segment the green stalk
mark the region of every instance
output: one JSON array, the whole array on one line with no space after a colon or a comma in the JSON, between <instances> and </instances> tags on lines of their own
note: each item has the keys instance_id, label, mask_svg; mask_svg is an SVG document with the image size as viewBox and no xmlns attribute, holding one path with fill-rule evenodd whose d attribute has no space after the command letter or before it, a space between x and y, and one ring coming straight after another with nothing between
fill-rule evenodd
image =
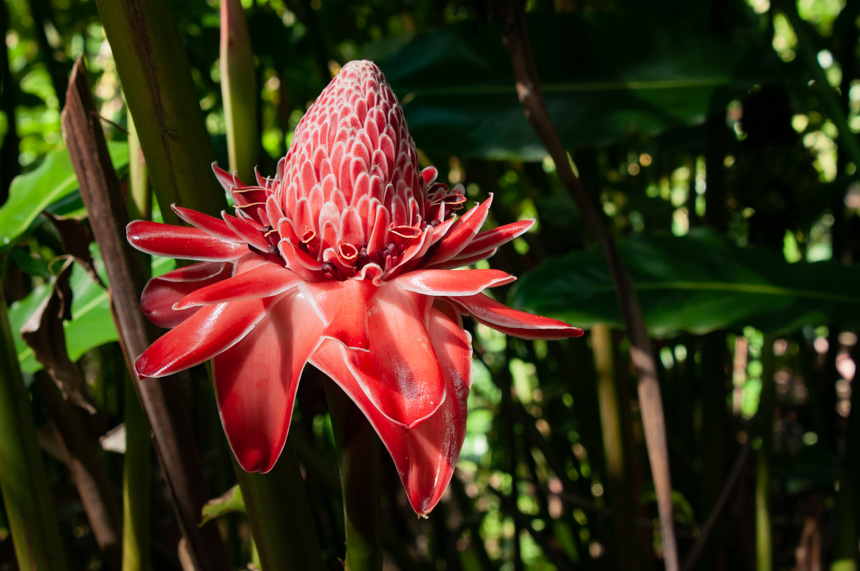
<instances>
[{"instance_id":1,"label":"green stalk","mask_svg":"<svg viewBox=\"0 0 860 571\"><path fill-rule=\"evenodd\" d=\"M762 351L762 386L758 413L761 438L761 447L758 452L755 496L756 516L756 555L758 571L770 571L772 567L772 533L770 509L770 478L773 453L773 432L775 387L774 372L773 337L766 334Z\"/></svg>"},{"instance_id":2,"label":"green stalk","mask_svg":"<svg viewBox=\"0 0 860 571\"><path fill-rule=\"evenodd\" d=\"M124 414L126 433L126 446L123 471L123 546L122 571L147 571L151 567L150 550L151 453L152 443L148 424L131 378L127 374L124 378ZM151 219L151 194L149 190L148 174L133 119L129 112L128 116L129 138L129 189L128 210L130 219Z\"/></svg>"},{"instance_id":3,"label":"green stalk","mask_svg":"<svg viewBox=\"0 0 860 571\"><path fill-rule=\"evenodd\" d=\"M214 215L226 207L224 195L210 169L214 156L188 63L185 49L168 0L97 0L96 4L111 47L129 109L132 113L157 198L166 222L179 223L169 207L172 203Z\"/></svg>"},{"instance_id":4,"label":"green stalk","mask_svg":"<svg viewBox=\"0 0 860 571\"><path fill-rule=\"evenodd\" d=\"M127 113L129 132L128 136L129 150L129 192L128 207L130 220L141 219L151 219L152 202L149 187L149 177L136 129L131 113Z\"/></svg>"},{"instance_id":5,"label":"green stalk","mask_svg":"<svg viewBox=\"0 0 860 571\"><path fill-rule=\"evenodd\" d=\"M611 331L606 324L596 324L591 331L591 340L597 376L597 388L605 458L607 486L613 514L613 524L615 536L615 545L628 546L616 551L620 569L640 569L642 558L638 548L640 544L638 525L637 503L629 466L627 461L630 455L626 453L629 445L624 438L622 407L626 406L621 401L616 381L615 368L615 357L612 345Z\"/></svg>"},{"instance_id":6,"label":"green stalk","mask_svg":"<svg viewBox=\"0 0 860 571\"><path fill-rule=\"evenodd\" d=\"M31 569L64 571L66 567L60 535L51 499L51 494L37 440L35 424L30 405L29 396L21 375L7 314L6 304L0 287L0 397L0 479L0 487L12 535L18 566L22 569Z\"/></svg>"},{"instance_id":7,"label":"green stalk","mask_svg":"<svg viewBox=\"0 0 860 571\"><path fill-rule=\"evenodd\" d=\"M146 571L151 568L150 555L150 512L151 490L151 439L147 421L130 377L125 374L124 383L124 413L126 433L126 449L124 459L123 486L123 546L122 571Z\"/></svg>"},{"instance_id":8,"label":"green stalk","mask_svg":"<svg viewBox=\"0 0 860 571\"><path fill-rule=\"evenodd\" d=\"M253 180L253 169L257 163L259 142L257 115L256 71L245 14L240 0L221 0L220 68L221 72L221 87L227 133L227 144L231 171L238 173L239 177L244 180Z\"/></svg>"},{"instance_id":9,"label":"green stalk","mask_svg":"<svg viewBox=\"0 0 860 571\"><path fill-rule=\"evenodd\" d=\"M336 447L340 454L339 461L344 507L346 546L345 569L349 571L374 571L382 569L382 537L380 517L380 440L369 423L341 389L332 383L326 383L325 387Z\"/></svg>"},{"instance_id":10,"label":"green stalk","mask_svg":"<svg viewBox=\"0 0 860 571\"><path fill-rule=\"evenodd\" d=\"M292 447L288 441L277 463L271 472L264 474L246 472L234 461L234 467L242 493L251 528L252 535L264 571L291 570L322 571L323 567L320 549L313 522L314 521L301 472Z\"/></svg>"},{"instance_id":11,"label":"green stalk","mask_svg":"<svg viewBox=\"0 0 860 571\"><path fill-rule=\"evenodd\" d=\"M124 414L126 433L126 445L123 476L123 554L122 571L144 571L150 568L150 531L149 527L151 484L150 476L151 464L151 439L145 415L139 401L131 378L126 375L124 386ZM128 210L130 219L151 219L151 196L147 170L132 114L128 112L129 144L129 189Z\"/></svg>"}]
</instances>

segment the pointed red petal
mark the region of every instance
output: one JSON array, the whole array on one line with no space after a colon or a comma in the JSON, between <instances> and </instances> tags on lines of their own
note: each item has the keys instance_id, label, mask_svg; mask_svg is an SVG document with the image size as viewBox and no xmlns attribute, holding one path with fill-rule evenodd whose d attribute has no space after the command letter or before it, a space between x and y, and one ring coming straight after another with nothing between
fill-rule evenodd
<instances>
[{"instance_id":1,"label":"pointed red petal","mask_svg":"<svg viewBox=\"0 0 860 571\"><path fill-rule=\"evenodd\" d=\"M497 252L496 248L467 257L459 256L447 262L433 266L434 269L453 269L468 266L480 261L484 260L492 256Z\"/></svg>"},{"instance_id":2,"label":"pointed red petal","mask_svg":"<svg viewBox=\"0 0 860 571\"><path fill-rule=\"evenodd\" d=\"M491 195L486 201L478 206L471 209L458 220L452 227L449 233L440 240L438 248L431 259L427 262L427 266L444 263L458 255L475 237L486 220L493 197Z\"/></svg>"},{"instance_id":3,"label":"pointed red petal","mask_svg":"<svg viewBox=\"0 0 860 571\"><path fill-rule=\"evenodd\" d=\"M218 181L228 194L237 186L245 186L242 182L235 174L231 174L219 167L214 161L211 165Z\"/></svg>"},{"instance_id":4,"label":"pointed red petal","mask_svg":"<svg viewBox=\"0 0 860 571\"><path fill-rule=\"evenodd\" d=\"M255 299L239 301L204 307L153 343L135 362L135 369L140 377L163 377L204 362L241 340L265 314L270 303L266 300Z\"/></svg>"},{"instance_id":5,"label":"pointed red petal","mask_svg":"<svg viewBox=\"0 0 860 571\"><path fill-rule=\"evenodd\" d=\"M213 369L216 391L222 423L233 451L241 467L246 471L266 473L272 469L281 453L287 437L293 406L301 372L310 354L320 342L321 325L308 304L294 296L287 296L270 310L269 315L239 342L213 358Z\"/></svg>"},{"instance_id":6,"label":"pointed red petal","mask_svg":"<svg viewBox=\"0 0 860 571\"><path fill-rule=\"evenodd\" d=\"M225 240L238 242L242 240L235 234L223 220L189 209L174 205L170 205L174 212L185 222L216 237Z\"/></svg>"},{"instance_id":7,"label":"pointed red petal","mask_svg":"<svg viewBox=\"0 0 860 571\"><path fill-rule=\"evenodd\" d=\"M296 287L305 282L299 276L290 270L273 263L264 263L232 277L193 291L176 304L175 309L180 310L194 306L214 304L245 299L270 297L283 293L292 288Z\"/></svg>"},{"instance_id":8,"label":"pointed red petal","mask_svg":"<svg viewBox=\"0 0 860 571\"><path fill-rule=\"evenodd\" d=\"M270 245L263 236L259 228L254 226L251 222L226 213L222 213L224 221L231 230L244 241L263 252L267 252Z\"/></svg>"},{"instance_id":9,"label":"pointed red petal","mask_svg":"<svg viewBox=\"0 0 860 571\"><path fill-rule=\"evenodd\" d=\"M459 320L434 308L429 314L429 336L443 373L448 396L438 410L418 426L410 429L392 422L378 411L370 399L361 390L350 395L374 427L394 460L412 507L420 515L426 515L435 507L451 479L465 436L467 401L471 379L471 346L468 334L462 329ZM344 348L327 340L312 356L311 362L334 379L348 377L350 373L343 360Z\"/></svg>"},{"instance_id":10,"label":"pointed red petal","mask_svg":"<svg viewBox=\"0 0 860 571\"><path fill-rule=\"evenodd\" d=\"M396 279L397 285L409 291L430 296L465 296L477 294L487 288L499 286L513 282L516 278L510 274L497 270L444 270L433 269L429 270L419 270L407 273Z\"/></svg>"},{"instance_id":11,"label":"pointed red petal","mask_svg":"<svg viewBox=\"0 0 860 571\"><path fill-rule=\"evenodd\" d=\"M173 328L195 313L196 309L177 311L173 309L173 305L193 291L228 278L232 275L233 265L219 262L199 262L199 263L177 269L149 280L141 295L141 309L145 316L156 325L163 328Z\"/></svg>"},{"instance_id":12,"label":"pointed red petal","mask_svg":"<svg viewBox=\"0 0 860 571\"><path fill-rule=\"evenodd\" d=\"M525 220L505 225L488 231L479 233L459 254L443 265L445 267L455 267L490 257L498 247L509 242L527 231L534 224L534 220ZM488 254L483 257L477 257L484 253Z\"/></svg>"},{"instance_id":13,"label":"pointed red petal","mask_svg":"<svg viewBox=\"0 0 860 571\"><path fill-rule=\"evenodd\" d=\"M369 279L350 279L343 281L333 281L313 283L306 283L299 288L306 300L310 303L321 320L325 325L324 336L339 341L349 348L366 350L369 345L367 322L367 306L377 289Z\"/></svg>"},{"instance_id":14,"label":"pointed red petal","mask_svg":"<svg viewBox=\"0 0 860 571\"><path fill-rule=\"evenodd\" d=\"M130 223L127 227L127 233L128 239L132 246L147 253L160 256L207 261L232 261L248 251L248 246L217 238L208 233L196 228L176 226L154 222L138 220Z\"/></svg>"},{"instance_id":15,"label":"pointed red petal","mask_svg":"<svg viewBox=\"0 0 860 571\"><path fill-rule=\"evenodd\" d=\"M443 374L426 329L431 298L406 291L391 283L384 283L367 303L366 323L371 336L368 350L347 349L342 343L335 343L341 350L340 367L332 377L353 399L366 398L382 414L395 423L408 427L415 426L435 412L445 399L445 386Z\"/></svg>"},{"instance_id":16,"label":"pointed red petal","mask_svg":"<svg viewBox=\"0 0 860 571\"><path fill-rule=\"evenodd\" d=\"M516 310L495 301L483 294L478 294L473 296L451 297L447 299L464 313L469 313L478 321L501 332L517 337L528 339L560 339L581 336L584 331L557 320Z\"/></svg>"}]
</instances>

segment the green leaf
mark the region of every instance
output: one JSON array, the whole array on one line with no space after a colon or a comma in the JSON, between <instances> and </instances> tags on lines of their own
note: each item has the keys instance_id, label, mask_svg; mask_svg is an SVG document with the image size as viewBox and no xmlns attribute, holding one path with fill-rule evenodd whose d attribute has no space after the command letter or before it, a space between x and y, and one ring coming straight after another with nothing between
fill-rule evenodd
<instances>
[{"instance_id":1,"label":"green leaf","mask_svg":"<svg viewBox=\"0 0 860 571\"><path fill-rule=\"evenodd\" d=\"M71 360L76 361L86 352L101 345L117 340L118 336L111 313L107 291L97 284L79 264L75 264L70 281L73 294L72 309L72 319L64 323L67 351ZM19 362L23 373L32 374L43 367L35 358L33 352L20 337L18 332L33 312L50 292L50 286L42 285L33 289L27 297L12 304L9 309L9 317ZM167 258L153 258L152 275L160 275L176 267L174 260ZM98 268L104 268L97 251L93 248ZM107 276L101 271L101 279L107 283Z\"/></svg>"},{"instance_id":2,"label":"green leaf","mask_svg":"<svg viewBox=\"0 0 860 571\"><path fill-rule=\"evenodd\" d=\"M12 245L19 237L27 232L43 210L60 200L65 198L78 189L78 183L67 149L60 149L47 154L42 164L31 172L18 176L12 181L8 199L0 209L0 252ZM124 142L109 142L108 147L114 167L118 170L125 168L128 163L128 144Z\"/></svg>"},{"instance_id":3,"label":"green leaf","mask_svg":"<svg viewBox=\"0 0 860 571\"><path fill-rule=\"evenodd\" d=\"M241 489L238 484L235 485L222 495L209 501L203 506L202 511L203 518L200 523L201 526L207 523L211 520L217 518L226 513L235 512L246 513L245 505Z\"/></svg>"},{"instance_id":4,"label":"green leaf","mask_svg":"<svg viewBox=\"0 0 860 571\"><path fill-rule=\"evenodd\" d=\"M766 332L793 330L805 325L837 324L849 327L860 326L860 267L828 262L788 264L780 254L754 247L741 248L710 230L693 231L684 237L635 235L619 244L619 251L637 290L649 330L659 336L679 331L702 333L721 328L735 328L750 325ZM578 326L588 327L596 323L622 324L611 277L601 254L595 247L560 258L548 260L537 269L522 277L512 295L513 306L561 319Z\"/></svg>"},{"instance_id":5,"label":"green leaf","mask_svg":"<svg viewBox=\"0 0 860 571\"><path fill-rule=\"evenodd\" d=\"M731 95L745 92L761 75L762 56L759 50L754 70L743 69L748 49L661 13L659 19L643 14L584 13L571 15L530 14L528 20L531 40L547 105L567 148L605 146L633 133L655 135L671 128L701 124L710 109L724 107ZM539 160L547 154L524 115L516 94L511 65L497 25L470 21L451 25L417 38L379 63L403 105L408 125L418 145L427 152L470 157ZM376 51L385 55L386 45L379 45Z\"/></svg>"}]
</instances>

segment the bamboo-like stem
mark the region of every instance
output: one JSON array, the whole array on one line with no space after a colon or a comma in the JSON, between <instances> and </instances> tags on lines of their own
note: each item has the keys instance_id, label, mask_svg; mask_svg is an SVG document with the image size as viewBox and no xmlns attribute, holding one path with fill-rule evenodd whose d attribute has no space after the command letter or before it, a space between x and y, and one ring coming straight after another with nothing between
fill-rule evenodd
<instances>
[{"instance_id":1,"label":"bamboo-like stem","mask_svg":"<svg viewBox=\"0 0 860 571\"><path fill-rule=\"evenodd\" d=\"M762 351L762 386L758 411L758 416L761 444L757 457L757 467L755 497L756 515L756 555L758 571L771 571L773 562L773 551L770 505L770 478L773 453L773 432L775 401L773 338L767 334Z\"/></svg>"},{"instance_id":2,"label":"bamboo-like stem","mask_svg":"<svg viewBox=\"0 0 860 571\"><path fill-rule=\"evenodd\" d=\"M319 571L323 569L321 553L313 523L313 519L299 465L289 440L275 466L268 474L247 473L234 461L234 467L242 493L251 528L252 535L264 571L274 571L292 569L307 571Z\"/></svg>"},{"instance_id":3,"label":"bamboo-like stem","mask_svg":"<svg viewBox=\"0 0 860 571\"><path fill-rule=\"evenodd\" d=\"M146 279L140 255L132 249L125 238L125 230L128 220L117 177L111 166L110 159L86 79L83 65L80 58L73 69L67 96L67 104L61 115L63 132L81 189L81 195L88 212L94 236L102 254L109 278L111 307L127 366L132 370L134 358L145 350L157 336L154 326L146 321L139 309L139 298ZM189 554L201 570L227 570L228 562L222 541L213 525L198 527L202 507L209 497L196 449L176 385L166 380L142 382L136 378L135 387L151 428L156 452Z\"/></svg>"},{"instance_id":4,"label":"bamboo-like stem","mask_svg":"<svg viewBox=\"0 0 860 571\"><path fill-rule=\"evenodd\" d=\"M124 376L124 415L126 435L126 445L123 470L123 546L122 571L147 571L151 567L150 540L151 463L152 441L147 421L130 376ZM130 218L151 219L151 195L146 166L133 120L129 112L128 116L129 138L129 194L127 207Z\"/></svg>"},{"instance_id":5,"label":"bamboo-like stem","mask_svg":"<svg viewBox=\"0 0 860 571\"><path fill-rule=\"evenodd\" d=\"M241 180L253 180L253 170L258 160L258 149L260 145L257 121L257 106L256 71L245 13L240 0L221 0L220 68L221 72L221 87L227 133L227 143L231 172L237 172Z\"/></svg>"},{"instance_id":6,"label":"bamboo-like stem","mask_svg":"<svg viewBox=\"0 0 860 571\"><path fill-rule=\"evenodd\" d=\"M22 569L37 569L64 571L66 567L60 534L51 500L51 495L39 446L28 394L23 381L9 324L5 299L0 287L0 372L0 471L0 487L11 532L18 565Z\"/></svg>"},{"instance_id":7,"label":"bamboo-like stem","mask_svg":"<svg viewBox=\"0 0 860 571\"><path fill-rule=\"evenodd\" d=\"M151 490L151 438L145 415L139 401L132 380L128 375L124 378L124 415L126 435L126 446L123 469L123 546L122 571L146 571L151 568L150 553L150 512Z\"/></svg>"},{"instance_id":8,"label":"bamboo-like stem","mask_svg":"<svg viewBox=\"0 0 860 571\"><path fill-rule=\"evenodd\" d=\"M152 203L149 185L149 177L136 129L132 116L127 113L129 133L128 137L129 149L129 189L128 210L130 219L151 219Z\"/></svg>"},{"instance_id":9,"label":"bamboo-like stem","mask_svg":"<svg viewBox=\"0 0 860 571\"><path fill-rule=\"evenodd\" d=\"M613 239L580 181L574 173L567 154L548 111L543 97L525 22L524 8L519 0L506 0L500 7L504 14L503 40L510 54L518 95L526 115L554 161L561 181L565 185L592 231L609 266L630 345L631 359L638 373L638 392L646 443L657 499L658 512L661 524L664 563L668 571L678 571L679 565L674 526L671 477L662 400L652 348L636 291L619 255Z\"/></svg>"},{"instance_id":10,"label":"bamboo-like stem","mask_svg":"<svg viewBox=\"0 0 860 571\"><path fill-rule=\"evenodd\" d=\"M174 203L199 211L217 215L226 205L224 195L210 170L214 156L188 63L186 54L169 0L97 0L96 4L113 54L128 106L133 116L157 198L166 222L179 223L169 206Z\"/></svg>"},{"instance_id":11,"label":"bamboo-like stem","mask_svg":"<svg viewBox=\"0 0 860 571\"><path fill-rule=\"evenodd\" d=\"M637 548L640 544L639 537L636 496L629 475L628 456L626 452L628 445L625 441L623 429L622 407L630 404L620 402L615 376L614 354L610 328L604 324L596 324L591 331L591 340L597 375L597 389L606 465L606 478L613 514L612 518L615 535L615 545L623 545L627 548L617 550L618 564L621 569L633 570L641 567L641 558Z\"/></svg>"},{"instance_id":12,"label":"bamboo-like stem","mask_svg":"<svg viewBox=\"0 0 860 571\"><path fill-rule=\"evenodd\" d=\"M376 571L382 569L382 543L380 495L380 440L369 423L341 389L328 381L325 386L336 447L339 452L339 463L344 506L346 545L345 569L349 571Z\"/></svg>"}]
</instances>

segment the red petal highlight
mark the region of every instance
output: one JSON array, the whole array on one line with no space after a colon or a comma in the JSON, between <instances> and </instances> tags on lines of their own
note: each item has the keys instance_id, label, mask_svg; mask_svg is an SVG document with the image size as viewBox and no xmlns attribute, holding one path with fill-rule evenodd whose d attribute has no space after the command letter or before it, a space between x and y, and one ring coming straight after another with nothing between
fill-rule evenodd
<instances>
[{"instance_id":1,"label":"red petal highlight","mask_svg":"<svg viewBox=\"0 0 860 571\"><path fill-rule=\"evenodd\" d=\"M129 242L137 249L153 255L203 261L232 261L248 251L247 246L214 237L210 234L199 229L139 220L130 223L127 227L127 234Z\"/></svg>"},{"instance_id":2,"label":"red petal highlight","mask_svg":"<svg viewBox=\"0 0 860 571\"><path fill-rule=\"evenodd\" d=\"M374 427L394 460L412 507L420 515L426 515L435 507L451 479L465 437L467 402L471 380L471 346L468 334L462 329L459 320L433 308L428 316L429 336L444 377L447 398L435 413L420 424L410 429L392 422L377 410L368 397L360 391L350 395ZM326 340L310 359L312 363L333 378L348 378L352 375L343 360L344 349L335 343Z\"/></svg>"},{"instance_id":3,"label":"red petal highlight","mask_svg":"<svg viewBox=\"0 0 860 571\"><path fill-rule=\"evenodd\" d=\"M163 377L202 363L228 348L243 338L264 315L269 304L266 300L246 300L204 307L161 337L146 350L135 362L135 369L140 377Z\"/></svg>"},{"instance_id":4,"label":"red petal highlight","mask_svg":"<svg viewBox=\"0 0 860 571\"><path fill-rule=\"evenodd\" d=\"M287 296L270 310L269 315L239 342L213 358L213 370L216 391L222 423L233 451L241 467L246 471L266 473L274 467L286 441L297 388L302 370L310 354L320 342L319 334L321 326L307 303L295 296Z\"/></svg>"},{"instance_id":5,"label":"red petal highlight","mask_svg":"<svg viewBox=\"0 0 860 571\"><path fill-rule=\"evenodd\" d=\"M236 234L223 220L189 209L174 205L170 205L172 209L182 220L195 227L208 233L217 238L225 240L237 242L242 241Z\"/></svg>"},{"instance_id":6,"label":"red petal highlight","mask_svg":"<svg viewBox=\"0 0 860 571\"><path fill-rule=\"evenodd\" d=\"M271 297L285 292L305 282L300 277L290 270L273 263L264 263L255 267L229 278L196 290L183 298L174 308L180 310L199 305L209 305L226 302L246 299Z\"/></svg>"},{"instance_id":7,"label":"red petal highlight","mask_svg":"<svg viewBox=\"0 0 860 571\"><path fill-rule=\"evenodd\" d=\"M495 301L483 294L478 294L473 296L455 297L447 299L463 312L471 314L476 320L494 329L507 334L526 339L559 339L582 336L583 330L566 324L557 320L516 310Z\"/></svg>"},{"instance_id":8,"label":"red petal highlight","mask_svg":"<svg viewBox=\"0 0 860 571\"><path fill-rule=\"evenodd\" d=\"M201 288L231 277L233 268L231 264L216 262L200 262L190 266L182 267L150 280L144 289L141 296L141 309L145 316L156 325L163 328L174 328L195 313L196 309L190 309L182 311L173 310L173 306L190 293Z\"/></svg>"},{"instance_id":9,"label":"red petal highlight","mask_svg":"<svg viewBox=\"0 0 860 571\"><path fill-rule=\"evenodd\" d=\"M477 294L487 288L500 286L513 282L516 278L510 274L497 270L443 270L432 269L412 271L396 278L397 285L409 291L430 296L468 296Z\"/></svg>"},{"instance_id":10,"label":"red petal highlight","mask_svg":"<svg viewBox=\"0 0 860 571\"><path fill-rule=\"evenodd\" d=\"M476 235L486 220L493 198L491 194L488 199L478 206L471 209L458 220L452 227L449 233L442 238L439 242L438 248L431 259L427 261L427 266L443 263L453 258L466 248Z\"/></svg>"},{"instance_id":11,"label":"red petal highlight","mask_svg":"<svg viewBox=\"0 0 860 571\"><path fill-rule=\"evenodd\" d=\"M242 182L235 174L231 174L219 167L214 161L211 166L218 181L225 190L226 192L230 193L237 186L245 186Z\"/></svg>"},{"instance_id":12,"label":"red petal highlight","mask_svg":"<svg viewBox=\"0 0 860 571\"><path fill-rule=\"evenodd\" d=\"M368 303L366 312L367 330L372 333L367 351L348 349L341 343L334 343L340 350L342 364L333 378L354 400L365 398L383 415L393 422L406 427L414 427L435 412L445 399L445 386L443 373L426 329L426 325L430 308L430 298L406 291L389 282L378 289Z\"/></svg>"},{"instance_id":13,"label":"red petal highlight","mask_svg":"<svg viewBox=\"0 0 860 571\"><path fill-rule=\"evenodd\" d=\"M349 348L366 350L369 345L367 323L368 305L377 289L370 280L349 279L344 281L332 281L304 284L301 288L301 292L312 305L319 318L325 325L324 336L337 340Z\"/></svg>"}]
</instances>

